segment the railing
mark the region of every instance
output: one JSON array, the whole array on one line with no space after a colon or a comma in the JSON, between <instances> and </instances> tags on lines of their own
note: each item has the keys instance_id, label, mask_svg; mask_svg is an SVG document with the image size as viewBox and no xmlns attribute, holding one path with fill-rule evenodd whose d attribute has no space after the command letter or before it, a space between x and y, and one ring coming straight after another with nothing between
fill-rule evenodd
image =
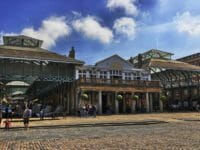
<instances>
[{"instance_id":1,"label":"railing","mask_svg":"<svg viewBox=\"0 0 200 150\"><path fill-rule=\"evenodd\" d=\"M80 78L76 81L77 85L101 85L118 86L125 86L142 87L160 87L160 82L158 81L153 81L137 80L129 80L113 79L107 79L91 78Z\"/></svg>"}]
</instances>

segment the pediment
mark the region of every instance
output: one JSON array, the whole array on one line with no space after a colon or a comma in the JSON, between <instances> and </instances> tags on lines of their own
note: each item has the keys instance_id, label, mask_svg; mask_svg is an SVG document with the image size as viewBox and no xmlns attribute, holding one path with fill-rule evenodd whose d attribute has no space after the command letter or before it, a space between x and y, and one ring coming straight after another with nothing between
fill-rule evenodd
<instances>
[{"instance_id":1,"label":"pediment","mask_svg":"<svg viewBox=\"0 0 200 150\"><path fill-rule=\"evenodd\" d=\"M111 70L129 70L133 69L133 65L121 57L117 55L113 55L113 56L107 58L96 63L95 66L105 68L107 68Z\"/></svg>"}]
</instances>

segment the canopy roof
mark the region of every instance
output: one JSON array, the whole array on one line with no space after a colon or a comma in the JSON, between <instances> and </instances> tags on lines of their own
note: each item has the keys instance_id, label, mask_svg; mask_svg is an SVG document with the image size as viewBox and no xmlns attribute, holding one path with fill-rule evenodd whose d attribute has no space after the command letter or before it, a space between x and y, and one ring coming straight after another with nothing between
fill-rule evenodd
<instances>
[{"instance_id":1,"label":"canopy roof","mask_svg":"<svg viewBox=\"0 0 200 150\"><path fill-rule=\"evenodd\" d=\"M157 57L162 58L163 56L163 58L168 55L171 56L175 54L168 52L156 49L152 49L148 51L147 51L141 54L144 56L148 56L148 55L152 57Z\"/></svg>"},{"instance_id":2,"label":"canopy roof","mask_svg":"<svg viewBox=\"0 0 200 150\"><path fill-rule=\"evenodd\" d=\"M11 94L12 96L19 95L23 95L25 93L22 91L16 91Z\"/></svg>"},{"instance_id":3,"label":"canopy roof","mask_svg":"<svg viewBox=\"0 0 200 150\"><path fill-rule=\"evenodd\" d=\"M48 61L52 62L69 63L78 64L82 64L85 62L61 55L54 52L49 51L45 49L41 48L42 41L40 40L34 39L30 37L24 36L15 36L13 37L4 37L4 45L0 45L0 58L5 58L18 59L29 60ZM28 42L23 44L23 43L26 39L27 41ZM20 45L20 42L22 42L22 45Z\"/></svg>"},{"instance_id":4,"label":"canopy roof","mask_svg":"<svg viewBox=\"0 0 200 150\"><path fill-rule=\"evenodd\" d=\"M200 58L200 53L197 53L187 56L177 59L179 61L185 61L197 58Z\"/></svg>"},{"instance_id":5,"label":"canopy roof","mask_svg":"<svg viewBox=\"0 0 200 150\"><path fill-rule=\"evenodd\" d=\"M187 63L174 60L167 60L161 59L157 59L153 58L155 59L150 59L145 63L143 64L142 68L151 68L149 67L156 68L161 68L166 69L177 70L192 71L199 71L200 73L200 67L198 66L192 65Z\"/></svg>"},{"instance_id":6,"label":"canopy roof","mask_svg":"<svg viewBox=\"0 0 200 150\"><path fill-rule=\"evenodd\" d=\"M139 54L140 55L141 55L143 61L145 61L147 59L154 58L167 59L171 59L171 56L175 54L168 52L156 49L151 49L143 53ZM131 57L130 59L135 61L138 62L138 56L134 56L136 57Z\"/></svg>"},{"instance_id":7,"label":"canopy roof","mask_svg":"<svg viewBox=\"0 0 200 150\"><path fill-rule=\"evenodd\" d=\"M10 86L31 86L27 83L22 81L12 81L10 82L9 82L5 85Z\"/></svg>"},{"instance_id":8,"label":"canopy roof","mask_svg":"<svg viewBox=\"0 0 200 150\"><path fill-rule=\"evenodd\" d=\"M17 35L19 36L5 36L3 37L4 45L14 46L25 47L41 47L41 46L43 42L42 40L37 39L30 37L22 35Z\"/></svg>"}]
</instances>

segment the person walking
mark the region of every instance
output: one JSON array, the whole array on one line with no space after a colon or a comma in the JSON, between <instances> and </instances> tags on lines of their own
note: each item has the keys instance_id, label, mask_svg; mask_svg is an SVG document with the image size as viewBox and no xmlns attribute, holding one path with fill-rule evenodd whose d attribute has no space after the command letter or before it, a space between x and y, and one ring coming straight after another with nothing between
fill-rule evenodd
<instances>
[{"instance_id":1,"label":"person walking","mask_svg":"<svg viewBox=\"0 0 200 150\"><path fill-rule=\"evenodd\" d=\"M1 128L2 117L3 117L1 108L0 111L0 126Z\"/></svg>"},{"instance_id":2,"label":"person walking","mask_svg":"<svg viewBox=\"0 0 200 150\"><path fill-rule=\"evenodd\" d=\"M7 105L5 109L5 118L8 119L9 117L9 105Z\"/></svg>"},{"instance_id":3,"label":"person walking","mask_svg":"<svg viewBox=\"0 0 200 150\"><path fill-rule=\"evenodd\" d=\"M9 118L5 118L7 119L4 121L5 126L5 130L9 131L8 130L10 129L11 125L11 120L10 122Z\"/></svg>"},{"instance_id":4,"label":"person walking","mask_svg":"<svg viewBox=\"0 0 200 150\"><path fill-rule=\"evenodd\" d=\"M29 128L29 120L31 116L31 111L28 107L24 110L23 114L23 118L24 124L25 129L28 130Z\"/></svg>"}]
</instances>

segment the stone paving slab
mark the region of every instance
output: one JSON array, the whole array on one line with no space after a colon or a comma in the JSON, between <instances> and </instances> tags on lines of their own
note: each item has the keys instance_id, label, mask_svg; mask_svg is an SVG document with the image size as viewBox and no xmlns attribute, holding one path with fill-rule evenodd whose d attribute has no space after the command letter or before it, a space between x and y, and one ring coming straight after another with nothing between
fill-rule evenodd
<instances>
[{"instance_id":1,"label":"stone paving slab","mask_svg":"<svg viewBox=\"0 0 200 150\"><path fill-rule=\"evenodd\" d=\"M96 150L105 149L111 150L126 149L136 149L159 150L177 150L181 149L188 150L199 150L200 138L200 122L173 122L166 124L156 124L145 126L147 125L125 126L127 127L121 126L93 127L79 128L71 128L49 129L32 129L27 131L23 130L11 131L0 131L0 150L16 150L20 149L29 150L56 150L54 149L62 150L71 149L69 150L80 149Z\"/></svg>"},{"instance_id":2,"label":"stone paving slab","mask_svg":"<svg viewBox=\"0 0 200 150\"><path fill-rule=\"evenodd\" d=\"M149 125L154 124L169 123L164 121L160 121L154 120L156 121L145 121L129 122L120 122L112 123L114 122L110 123L109 122L107 123L95 123L75 124L59 125L49 126L51 125L47 126L48 125L44 126L32 126L28 128L30 129L42 129L59 128L73 128L90 127L101 127L105 126L103 127L110 126L125 126L142 125ZM13 130L24 129L24 127L12 127L8 130ZM6 130L3 128L1 128L1 130Z\"/></svg>"},{"instance_id":3,"label":"stone paving slab","mask_svg":"<svg viewBox=\"0 0 200 150\"><path fill-rule=\"evenodd\" d=\"M30 123L30 127L45 126L64 126L69 125L88 124L108 123L113 123L132 122L137 122L154 121L173 122L180 122L185 120L183 119L189 118L194 120L197 119L198 115L197 113L192 112L190 113L161 113L141 114L121 115L97 116L96 118L89 117L87 118L82 118L74 116L67 116L66 118L60 117L59 117L55 120L50 119L52 118L45 118L47 119L41 121L39 118L31 118ZM23 123L22 119L13 119L12 125L13 129L15 127L23 127ZM2 122L2 126L3 128L3 124Z\"/></svg>"}]
</instances>

